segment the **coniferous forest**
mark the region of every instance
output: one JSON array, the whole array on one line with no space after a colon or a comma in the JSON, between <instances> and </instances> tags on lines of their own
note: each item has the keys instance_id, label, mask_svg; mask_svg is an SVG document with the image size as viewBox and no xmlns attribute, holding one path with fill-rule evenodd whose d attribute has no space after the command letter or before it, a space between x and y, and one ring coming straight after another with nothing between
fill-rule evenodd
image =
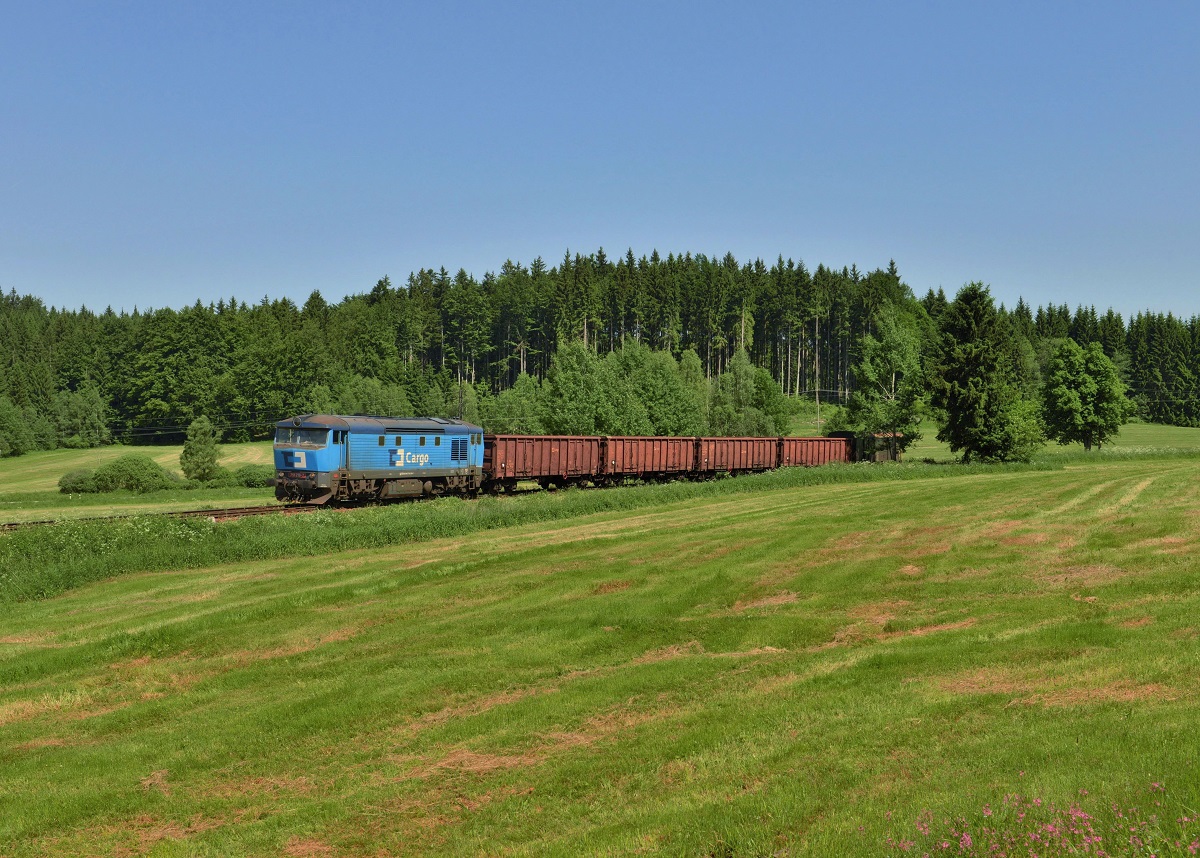
<instances>
[{"instance_id":1,"label":"coniferous forest","mask_svg":"<svg viewBox=\"0 0 1200 858\"><path fill-rule=\"evenodd\" d=\"M226 441L268 437L276 420L302 412L461 416L495 432L598 434L775 434L785 432L799 403L820 403L832 427L915 437L920 418L930 414L942 425L938 435L966 458L1017 459L1035 438L1101 444L1113 431L1086 427L1134 416L1153 422L1200 426L1200 319L1145 313L1129 318L1092 307L996 305L986 287L971 283L953 297L940 291L914 296L894 264L868 272L778 259L772 264L688 254L611 259L601 250L586 256L567 253L557 265L508 263L478 279L463 270L419 270L397 285L385 277L368 290L331 305L316 291L300 306L287 299L228 299L176 309L57 309L13 291L0 298L0 454L109 443L181 443L192 420L208 416ZM981 425L960 425L967 412L986 415ZM980 388L988 393L980 402L967 401Z\"/></svg>"}]
</instances>

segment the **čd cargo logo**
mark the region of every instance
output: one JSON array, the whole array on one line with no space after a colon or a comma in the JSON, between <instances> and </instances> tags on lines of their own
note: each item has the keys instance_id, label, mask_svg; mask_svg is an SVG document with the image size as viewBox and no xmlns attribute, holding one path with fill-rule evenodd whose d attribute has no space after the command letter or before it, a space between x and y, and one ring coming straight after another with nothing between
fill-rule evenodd
<instances>
[{"instance_id":1,"label":"\u010dd cargo logo","mask_svg":"<svg viewBox=\"0 0 1200 858\"><path fill-rule=\"evenodd\" d=\"M409 465L424 466L428 464L430 460L429 454L421 453L411 453L407 452L402 448L394 448L389 451L392 455L392 467L399 467Z\"/></svg>"}]
</instances>

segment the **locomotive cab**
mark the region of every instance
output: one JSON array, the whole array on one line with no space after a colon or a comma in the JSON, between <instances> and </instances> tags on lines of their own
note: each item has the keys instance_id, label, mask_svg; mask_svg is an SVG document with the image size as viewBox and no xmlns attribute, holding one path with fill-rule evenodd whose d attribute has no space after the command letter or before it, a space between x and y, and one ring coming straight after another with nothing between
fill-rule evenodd
<instances>
[{"instance_id":1,"label":"locomotive cab","mask_svg":"<svg viewBox=\"0 0 1200 858\"><path fill-rule=\"evenodd\" d=\"M274 447L274 456L276 472L276 499L287 501L298 501L321 504L331 499L338 475L345 458L344 452L346 431L329 425L329 419L310 415L280 422L277 426Z\"/></svg>"}]
</instances>

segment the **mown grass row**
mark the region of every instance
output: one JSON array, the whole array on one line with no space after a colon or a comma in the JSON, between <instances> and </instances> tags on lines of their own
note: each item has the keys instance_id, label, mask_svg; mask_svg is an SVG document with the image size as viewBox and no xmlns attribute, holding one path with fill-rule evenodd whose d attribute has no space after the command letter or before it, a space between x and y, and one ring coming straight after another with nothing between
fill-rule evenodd
<instances>
[{"instance_id":1,"label":"mown grass row","mask_svg":"<svg viewBox=\"0 0 1200 858\"><path fill-rule=\"evenodd\" d=\"M193 568L247 560L320 555L357 548L374 548L619 510L634 510L693 498L831 484L960 477L975 474L1043 469L1048 465L936 465L904 463L883 466L861 465L796 468L700 483L680 482L605 490L572 490L515 497L485 497L473 502L454 498L349 510L328 509L298 517L264 516L217 524L206 519L145 515L113 520L85 519L19 529L0 536L0 603L45 598L89 582L129 572Z\"/></svg>"},{"instance_id":2,"label":"mown grass row","mask_svg":"<svg viewBox=\"0 0 1200 858\"><path fill-rule=\"evenodd\" d=\"M912 479L757 492L742 481L666 489L702 491L684 501L412 545L125 576L54 599L8 605L0 638L0 796L0 853L7 855L599 855L730 856L1188 854L1200 836L1196 704L1200 542L1195 525L1200 461L1148 458L1051 471L995 469L960 479ZM622 496L669 497L651 489L498 500L504 510ZM330 516L337 520L422 512L428 505Z\"/></svg>"},{"instance_id":3,"label":"mown grass row","mask_svg":"<svg viewBox=\"0 0 1200 858\"><path fill-rule=\"evenodd\" d=\"M1096 462L1100 459L1065 452L1028 465L935 465L914 463L797 468L701 483L679 482L604 490L571 491L469 501L452 498L354 510L324 510L298 518L266 516L223 523L149 515L117 520L78 520L17 530L0 537L0 603L46 598L89 582L129 572L194 568L238 561L327 554L350 549L379 547L619 510L633 510L695 498L760 491L796 489L826 484L879 482L1056 469L1074 461ZM1191 450L1153 451L1153 457L1200 457L1200 451ZM1128 450L1105 455L1129 458Z\"/></svg>"}]
</instances>

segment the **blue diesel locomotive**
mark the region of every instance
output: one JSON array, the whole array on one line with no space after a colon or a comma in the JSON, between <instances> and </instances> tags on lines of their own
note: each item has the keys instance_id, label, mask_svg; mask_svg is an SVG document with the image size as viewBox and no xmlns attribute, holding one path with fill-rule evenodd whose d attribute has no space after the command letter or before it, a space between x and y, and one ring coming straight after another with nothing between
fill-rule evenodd
<instances>
[{"instance_id":1,"label":"blue diesel locomotive","mask_svg":"<svg viewBox=\"0 0 1200 858\"><path fill-rule=\"evenodd\" d=\"M278 422L274 446L277 499L318 504L329 502L359 502L451 494L475 496L483 484L483 428L457 420L434 418L395 418L327 415L304 415Z\"/></svg>"}]
</instances>

